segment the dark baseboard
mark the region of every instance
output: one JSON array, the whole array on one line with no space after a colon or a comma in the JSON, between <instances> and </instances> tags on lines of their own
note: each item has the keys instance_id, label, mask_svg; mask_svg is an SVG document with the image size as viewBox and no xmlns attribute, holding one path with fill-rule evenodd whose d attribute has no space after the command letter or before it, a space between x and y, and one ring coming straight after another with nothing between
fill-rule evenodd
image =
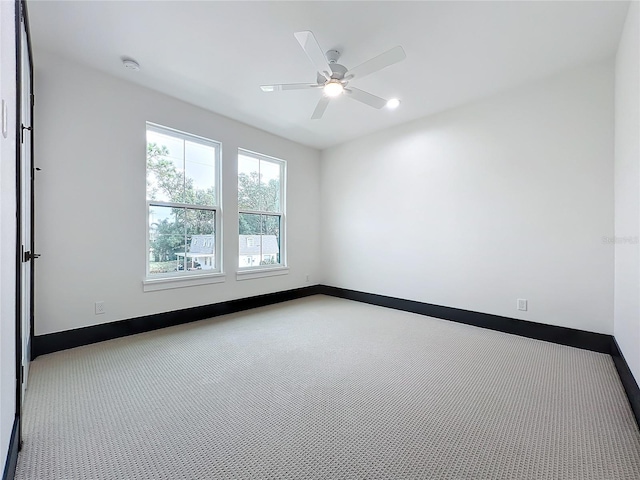
<instances>
[{"instance_id":1,"label":"dark baseboard","mask_svg":"<svg viewBox=\"0 0 640 480\"><path fill-rule=\"evenodd\" d=\"M640 389L614 337L612 340L612 350L611 355L625 391L637 423L640 427Z\"/></svg>"},{"instance_id":2,"label":"dark baseboard","mask_svg":"<svg viewBox=\"0 0 640 480\"><path fill-rule=\"evenodd\" d=\"M34 336L32 344L32 360L41 355L121 337L173 326L278 303L317 294L319 286L315 285L301 288L212 304L156 314L70 330L50 334Z\"/></svg>"},{"instance_id":3,"label":"dark baseboard","mask_svg":"<svg viewBox=\"0 0 640 480\"><path fill-rule=\"evenodd\" d=\"M550 325L454 308L352 290L329 286L321 285L318 293L419 314L471 325L526 337L603 353L610 354L612 337L609 335Z\"/></svg>"},{"instance_id":4,"label":"dark baseboard","mask_svg":"<svg viewBox=\"0 0 640 480\"><path fill-rule=\"evenodd\" d=\"M455 308L323 285L317 285L301 288L173 311L156 314L44 335L34 336L31 347L32 359L40 355L167 327L269 305L317 294L322 294L410 312L531 338L575 347L608 354L612 353L612 336L563 327L544 324Z\"/></svg>"},{"instance_id":5,"label":"dark baseboard","mask_svg":"<svg viewBox=\"0 0 640 480\"><path fill-rule=\"evenodd\" d=\"M2 480L12 480L14 479L20 444L19 434L20 428L19 429L20 421L19 417L15 417L10 439L8 451L3 474Z\"/></svg>"}]
</instances>

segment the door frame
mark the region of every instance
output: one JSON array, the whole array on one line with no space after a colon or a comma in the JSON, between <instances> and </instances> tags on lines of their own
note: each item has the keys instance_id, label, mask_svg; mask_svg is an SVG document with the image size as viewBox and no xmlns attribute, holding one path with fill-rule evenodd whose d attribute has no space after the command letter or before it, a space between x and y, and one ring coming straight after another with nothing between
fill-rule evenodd
<instances>
[{"instance_id":1,"label":"door frame","mask_svg":"<svg viewBox=\"0 0 640 480\"><path fill-rule=\"evenodd\" d=\"M30 169L30 241L32 254L36 252L35 241L35 175L38 170L35 166L34 161L34 108L35 104L33 60L32 43L30 31L30 25L26 0L22 0L23 8L23 14L27 44L30 100L29 105L29 116L31 129L29 137ZM33 343L35 323L34 309L35 307L35 281L34 277L35 269L35 264L33 254L30 263L30 317L29 321L30 325L30 332L28 344L29 347L28 356L29 361L33 360L31 350Z\"/></svg>"},{"instance_id":2,"label":"door frame","mask_svg":"<svg viewBox=\"0 0 640 480\"><path fill-rule=\"evenodd\" d=\"M22 265L23 261L22 244L22 231L23 221L21 213L22 209L22 196L24 179L22 173L22 159L23 149L22 145L23 125L22 113L24 88L22 80L22 56L24 51L27 55L30 78L28 88L31 93L29 110L33 128L33 90L34 85L33 76L33 59L27 7L26 0L15 0L16 81L16 293L15 304L16 316L15 320L16 346L16 395L15 414L18 421L18 430L19 450L22 445L22 422L20 421L22 413L23 346L22 311ZM35 168L33 162L33 129L29 137L30 147L30 156L29 160L31 173L29 181L31 189L30 196L30 209L31 213L30 238L32 253L34 246L34 176ZM30 330L28 345L32 345L34 330L34 262L30 260L31 281L29 286L30 292ZM22 36L23 22L27 45L23 45Z\"/></svg>"}]
</instances>

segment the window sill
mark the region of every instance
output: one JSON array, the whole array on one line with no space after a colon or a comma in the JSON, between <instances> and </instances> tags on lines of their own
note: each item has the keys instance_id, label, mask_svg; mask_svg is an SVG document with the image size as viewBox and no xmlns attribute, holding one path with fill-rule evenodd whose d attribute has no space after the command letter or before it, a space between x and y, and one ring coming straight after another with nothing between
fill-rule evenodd
<instances>
[{"instance_id":1,"label":"window sill","mask_svg":"<svg viewBox=\"0 0 640 480\"><path fill-rule=\"evenodd\" d=\"M148 279L143 280L143 291L145 292L179 288L225 282L226 274L222 273L213 273L211 274L207 274L191 275L180 277L146 278Z\"/></svg>"},{"instance_id":2,"label":"window sill","mask_svg":"<svg viewBox=\"0 0 640 480\"><path fill-rule=\"evenodd\" d=\"M256 269L237 271L236 276L238 281L259 278L275 276L281 275L285 275L289 273L289 267L274 267L276 268L260 269Z\"/></svg>"}]
</instances>

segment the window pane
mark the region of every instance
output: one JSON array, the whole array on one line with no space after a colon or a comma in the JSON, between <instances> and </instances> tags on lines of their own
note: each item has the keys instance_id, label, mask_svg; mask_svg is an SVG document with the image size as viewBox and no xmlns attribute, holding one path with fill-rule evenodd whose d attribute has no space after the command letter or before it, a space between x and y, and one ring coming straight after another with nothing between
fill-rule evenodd
<instances>
[{"instance_id":1,"label":"window pane","mask_svg":"<svg viewBox=\"0 0 640 480\"><path fill-rule=\"evenodd\" d=\"M184 195L184 140L150 130L147 130L147 199L152 200L183 203Z\"/></svg>"},{"instance_id":2,"label":"window pane","mask_svg":"<svg viewBox=\"0 0 640 480\"><path fill-rule=\"evenodd\" d=\"M260 183L261 197L262 204L261 202L260 210L270 212L281 212L280 197L280 173L281 169L279 164L272 162L261 160L260 163L260 175L261 179Z\"/></svg>"},{"instance_id":3,"label":"window pane","mask_svg":"<svg viewBox=\"0 0 640 480\"><path fill-rule=\"evenodd\" d=\"M171 158L176 159L181 163L183 158L183 140L179 138L166 133L162 133L154 130L148 129L147 132L147 142L165 146L167 150L167 156Z\"/></svg>"},{"instance_id":4,"label":"window pane","mask_svg":"<svg viewBox=\"0 0 640 480\"><path fill-rule=\"evenodd\" d=\"M198 205L215 206L215 185L216 181L215 162L217 154L215 147L195 142L185 141L185 199L183 203Z\"/></svg>"},{"instance_id":5,"label":"window pane","mask_svg":"<svg viewBox=\"0 0 640 480\"><path fill-rule=\"evenodd\" d=\"M215 249L215 211L208 210L186 209L187 227L187 241L188 249L186 255L186 268L189 270L210 270L216 268Z\"/></svg>"},{"instance_id":6,"label":"window pane","mask_svg":"<svg viewBox=\"0 0 640 480\"><path fill-rule=\"evenodd\" d=\"M238 161L238 175L239 209L273 212L281 212L280 196L281 168L278 163L259 159L245 155L239 154Z\"/></svg>"},{"instance_id":7,"label":"window pane","mask_svg":"<svg viewBox=\"0 0 640 480\"><path fill-rule=\"evenodd\" d=\"M260 235L262 231L261 215L257 214L253 214L239 213L239 231L240 235Z\"/></svg>"},{"instance_id":8,"label":"window pane","mask_svg":"<svg viewBox=\"0 0 640 480\"><path fill-rule=\"evenodd\" d=\"M253 210L260 210L260 198L259 194L260 188L260 176L259 171L260 163L258 159L239 154L238 159L238 204L240 209Z\"/></svg>"},{"instance_id":9,"label":"window pane","mask_svg":"<svg viewBox=\"0 0 640 480\"><path fill-rule=\"evenodd\" d=\"M278 215L246 214L240 213L239 218L239 268L263 265L272 265L280 263L280 231L281 217Z\"/></svg>"},{"instance_id":10,"label":"window pane","mask_svg":"<svg viewBox=\"0 0 640 480\"><path fill-rule=\"evenodd\" d=\"M186 241L185 236L185 209L160 206L149 206L149 274L154 275L184 269L185 258L184 254Z\"/></svg>"},{"instance_id":11,"label":"window pane","mask_svg":"<svg viewBox=\"0 0 640 480\"><path fill-rule=\"evenodd\" d=\"M269 235L275 236L278 240L279 245L280 231L280 223L281 217L278 215L263 215L264 229L264 234Z\"/></svg>"}]
</instances>

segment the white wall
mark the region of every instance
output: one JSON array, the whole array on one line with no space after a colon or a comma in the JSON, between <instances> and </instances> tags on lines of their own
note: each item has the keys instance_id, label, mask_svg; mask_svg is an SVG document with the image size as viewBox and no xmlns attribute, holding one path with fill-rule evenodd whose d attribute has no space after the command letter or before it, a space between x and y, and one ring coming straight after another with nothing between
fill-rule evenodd
<instances>
[{"instance_id":1,"label":"white wall","mask_svg":"<svg viewBox=\"0 0 640 480\"><path fill-rule=\"evenodd\" d=\"M611 61L580 68L467 106L422 119L324 151L321 170L323 284L608 334L613 333L613 246L602 241L613 234L613 68ZM529 299L529 312L516 311L517 298Z\"/></svg>"},{"instance_id":2,"label":"white wall","mask_svg":"<svg viewBox=\"0 0 640 480\"><path fill-rule=\"evenodd\" d=\"M628 13L616 58L615 73L615 233L620 242L615 246L615 292L614 335L636 380L640 383L640 261L638 239L640 232L640 122L639 118L640 100L640 72L639 3L632 2ZM631 244L627 239L631 237Z\"/></svg>"},{"instance_id":3,"label":"white wall","mask_svg":"<svg viewBox=\"0 0 640 480\"><path fill-rule=\"evenodd\" d=\"M319 222L317 215L319 204L319 152L147 89L122 81L38 50L35 54L36 108L35 160L41 169L36 186L36 246L41 256L36 267L36 317L35 334L39 335L91 325L306 286L319 280ZM146 206L145 201L145 124L146 120L222 142L224 246L225 283L143 293L142 282L145 273ZM237 281L237 179L236 158L238 146L287 160L287 238L289 275ZM104 300L107 314L97 316L93 313L96 300ZM312 281L306 283L307 273Z\"/></svg>"},{"instance_id":4,"label":"white wall","mask_svg":"<svg viewBox=\"0 0 640 480\"><path fill-rule=\"evenodd\" d=\"M4 470L10 437L15 417L16 376L15 357L15 308L16 214L16 191L15 187L16 177L16 148L15 135L16 99L14 2L0 1L0 97L7 102L9 127L6 139L0 132L0 475Z\"/></svg>"}]
</instances>

